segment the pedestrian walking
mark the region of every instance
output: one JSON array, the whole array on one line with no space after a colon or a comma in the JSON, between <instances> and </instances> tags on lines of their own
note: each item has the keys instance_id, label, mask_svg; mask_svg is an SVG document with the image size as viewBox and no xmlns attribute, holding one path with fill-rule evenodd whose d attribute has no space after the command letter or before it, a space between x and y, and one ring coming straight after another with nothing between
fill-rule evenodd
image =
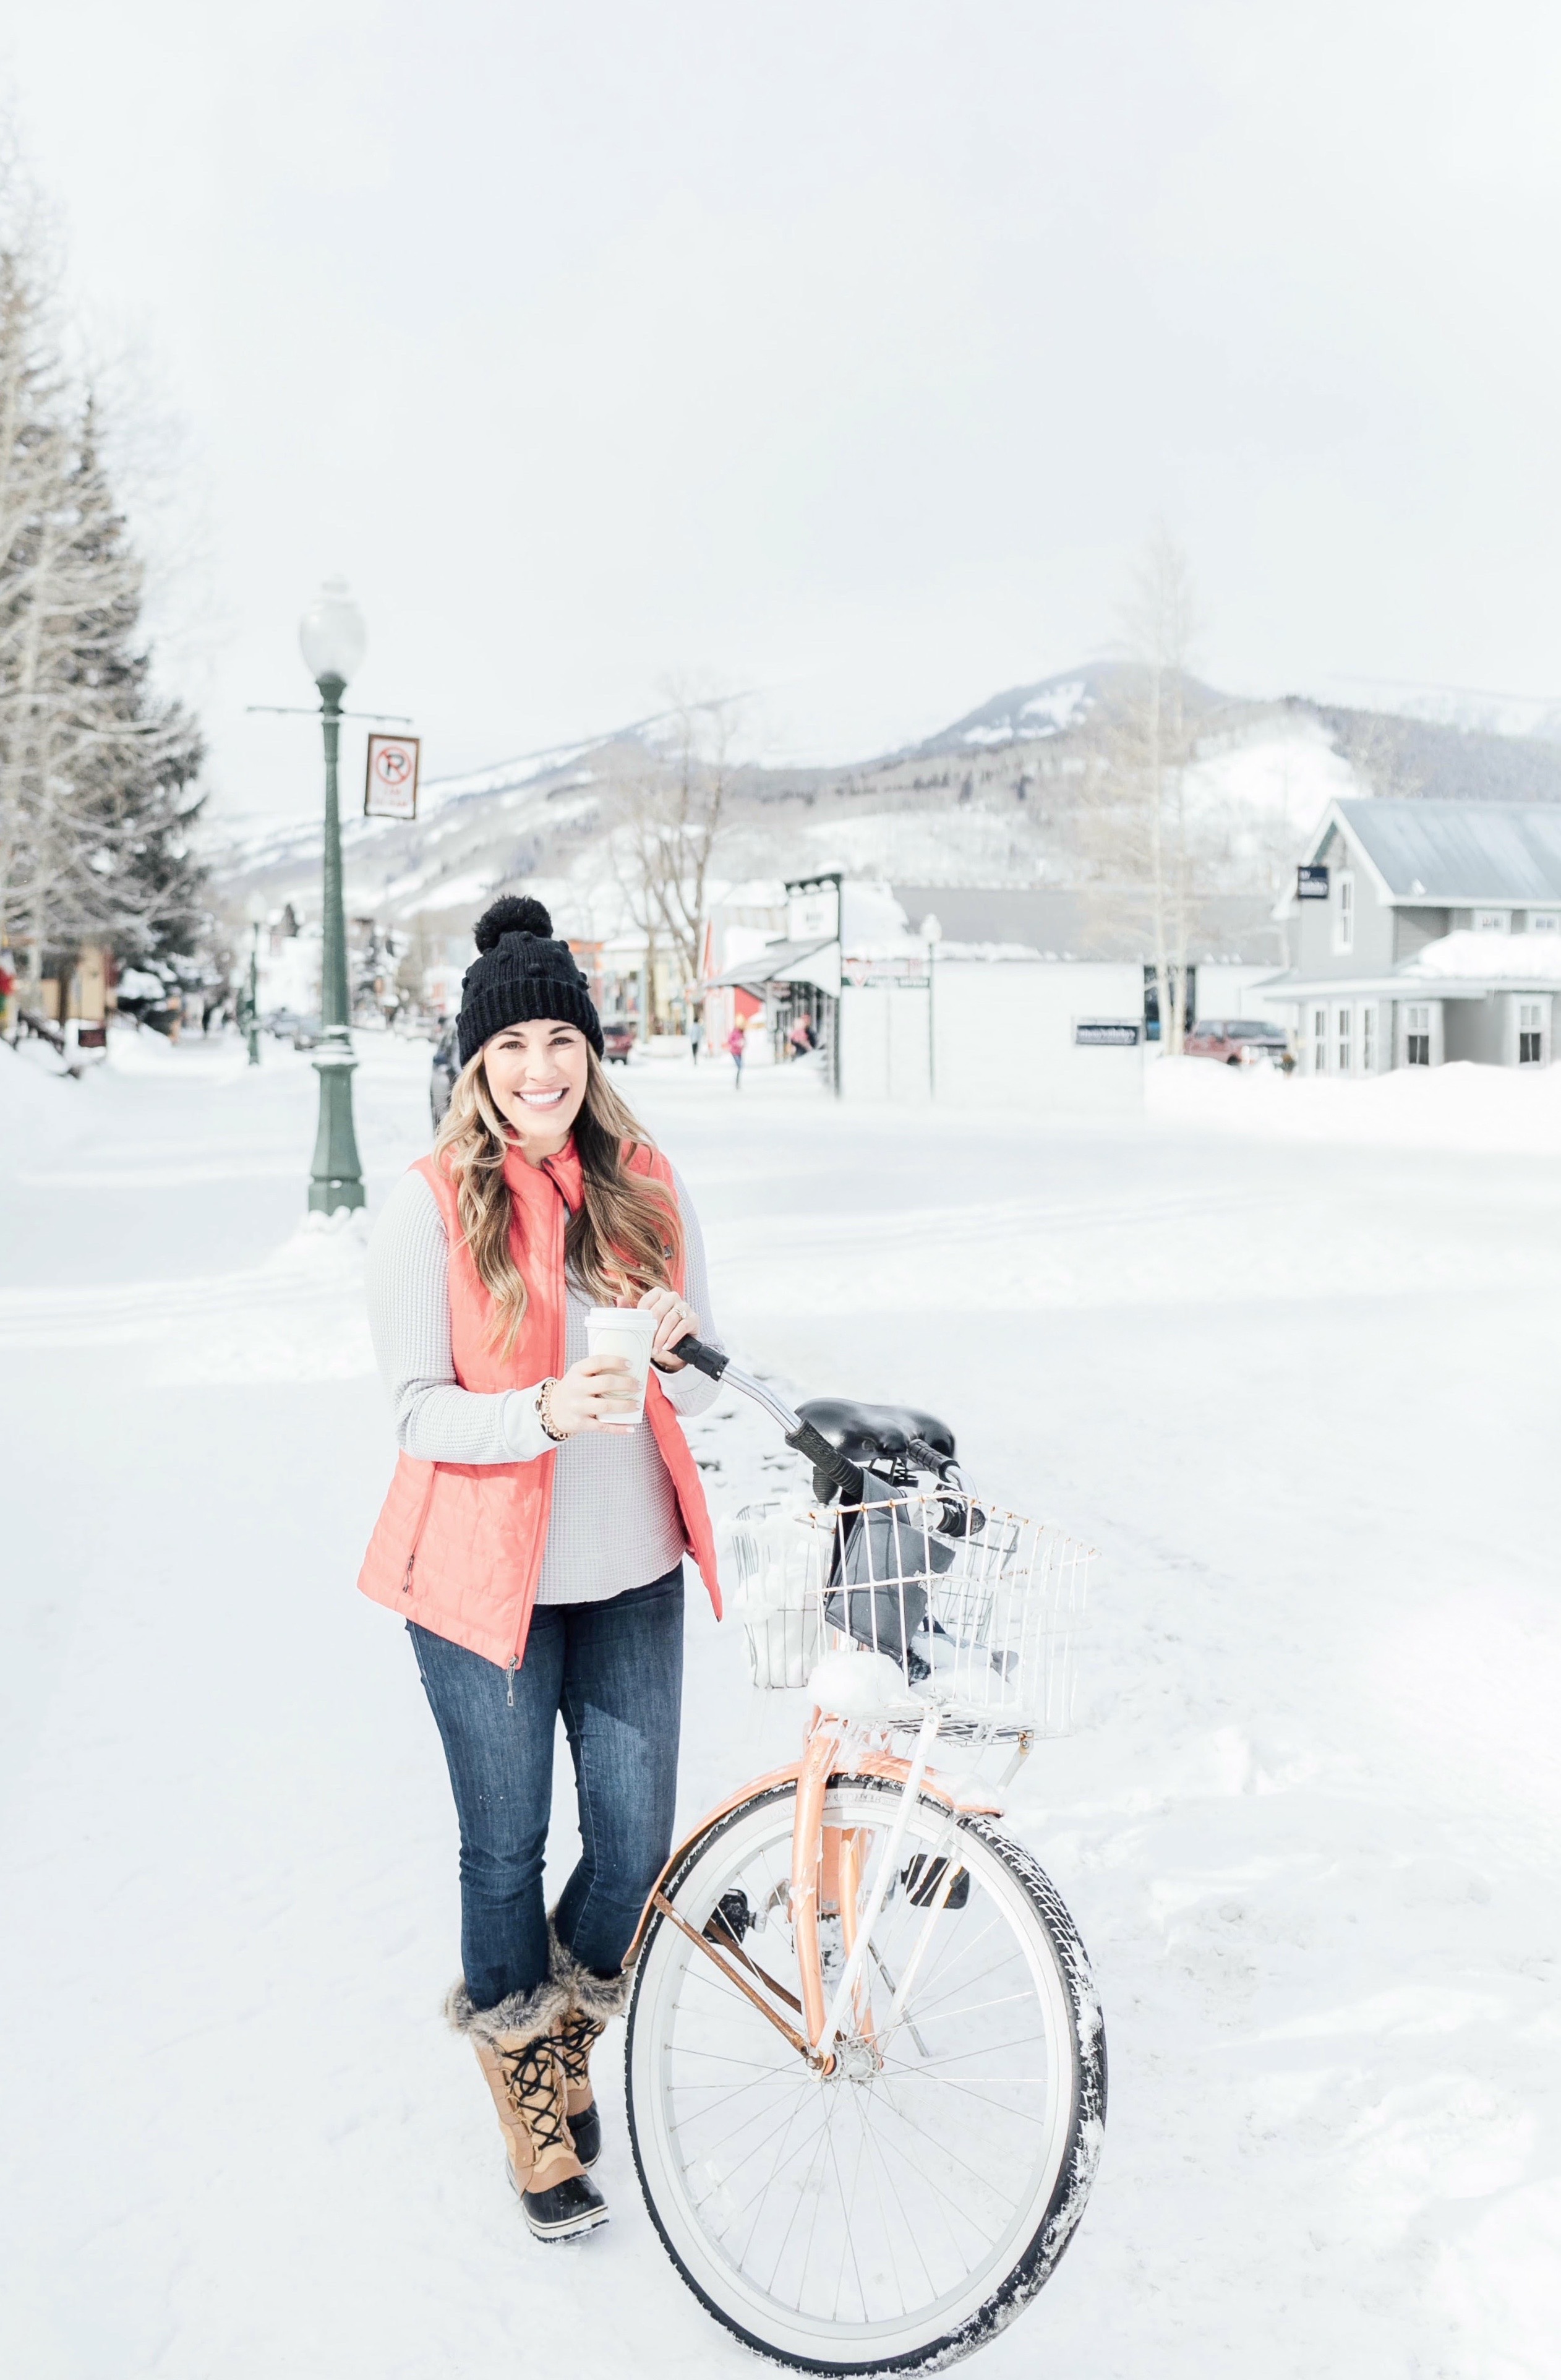
<instances>
[{"instance_id":1,"label":"pedestrian walking","mask_svg":"<svg viewBox=\"0 0 1561 2380\"><path fill-rule=\"evenodd\" d=\"M719 1613L714 1543L699 1475L677 1416L703 1410L718 1391L671 1353L688 1331L713 1341L700 1228L683 1183L607 1081L600 1021L575 962L539 902L510 896L480 918L458 1018L459 1072L434 1145L387 1199L369 1243L369 1297L376 1354L393 1404L399 1461L358 1581L365 1594L403 1617L446 1758L460 1836L462 1974L445 2001L449 2022L470 2038L497 2109L513 2184L533 2235L550 2240L593 2228L608 2212L589 2172L601 2140L588 2063L594 2043L628 1998L623 1959L671 1846L678 1759L685 1550L694 1554ZM583 1854L551 1912L542 1898L556 1720L562 1713L574 1761ZM641 1423L636 1379L625 1359L588 1354L587 1318L591 1306L636 1306L655 1322Z\"/></svg>"},{"instance_id":2,"label":"pedestrian walking","mask_svg":"<svg viewBox=\"0 0 1561 2380\"><path fill-rule=\"evenodd\" d=\"M699 1017L696 1016L691 1024L690 1037L692 1058L695 1066L698 1063L704 1034L703 1023Z\"/></svg>"},{"instance_id":3,"label":"pedestrian walking","mask_svg":"<svg viewBox=\"0 0 1561 2380\"><path fill-rule=\"evenodd\" d=\"M745 1050L745 1035L741 1023L734 1023L724 1045L734 1063L735 1088L741 1090L744 1058Z\"/></svg>"}]
</instances>

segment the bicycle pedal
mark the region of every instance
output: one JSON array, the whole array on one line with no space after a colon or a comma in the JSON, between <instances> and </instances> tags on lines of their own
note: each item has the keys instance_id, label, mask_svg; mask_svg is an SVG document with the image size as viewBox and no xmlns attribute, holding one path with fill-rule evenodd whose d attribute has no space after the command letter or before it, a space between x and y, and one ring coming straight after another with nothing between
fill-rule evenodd
<instances>
[{"instance_id":1,"label":"bicycle pedal","mask_svg":"<svg viewBox=\"0 0 1561 2380\"><path fill-rule=\"evenodd\" d=\"M727 1891L721 1896L704 1929L707 1937L719 1941L723 1934L739 1946L745 1936L757 1923L744 1892L739 1888Z\"/></svg>"},{"instance_id":2,"label":"bicycle pedal","mask_svg":"<svg viewBox=\"0 0 1561 2380\"><path fill-rule=\"evenodd\" d=\"M928 1907L938 1899L948 1862L945 1858L916 1854L901 1873L901 1880L913 1907ZM963 1909L969 1902L970 1873L962 1867L957 1870L943 1907L947 1909Z\"/></svg>"}]
</instances>

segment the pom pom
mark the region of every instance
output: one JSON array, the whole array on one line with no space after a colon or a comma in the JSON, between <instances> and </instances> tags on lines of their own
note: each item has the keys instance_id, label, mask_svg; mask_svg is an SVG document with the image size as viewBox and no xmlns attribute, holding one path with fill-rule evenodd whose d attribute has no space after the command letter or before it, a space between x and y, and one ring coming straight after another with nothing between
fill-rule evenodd
<instances>
[{"instance_id":1,"label":"pom pom","mask_svg":"<svg viewBox=\"0 0 1561 2380\"><path fill-rule=\"evenodd\" d=\"M474 927L473 933L478 952L490 952L505 933L521 932L546 939L552 937L552 922L549 912L541 903L531 897L512 895L501 898L487 910Z\"/></svg>"}]
</instances>

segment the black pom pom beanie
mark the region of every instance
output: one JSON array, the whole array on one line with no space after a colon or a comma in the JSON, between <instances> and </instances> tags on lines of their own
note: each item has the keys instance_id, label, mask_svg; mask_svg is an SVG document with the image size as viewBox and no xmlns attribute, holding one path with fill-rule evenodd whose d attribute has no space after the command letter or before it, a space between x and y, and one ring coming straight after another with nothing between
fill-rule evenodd
<instances>
[{"instance_id":1,"label":"black pom pom beanie","mask_svg":"<svg viewBox=\"0 0 1561 2380\"><path fill-rule=\"evenodd\" d=\"M513 1025L542 1018L559 1019L579 1028L600 1058L604 1050L601 1025L586 981L565 942L552 938L551 917L541 903L528 897L506 896L493 904L473 929L479 956L465 976L458 1022L459 1058L464 1067L491 1036Z\"/></svg>"}]
</instances>

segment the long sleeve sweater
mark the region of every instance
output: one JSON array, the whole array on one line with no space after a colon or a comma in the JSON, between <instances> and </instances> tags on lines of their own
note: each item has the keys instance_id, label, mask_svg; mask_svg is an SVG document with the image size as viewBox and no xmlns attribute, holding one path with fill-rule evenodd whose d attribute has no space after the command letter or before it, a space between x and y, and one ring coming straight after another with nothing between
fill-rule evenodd
<instances>
[{"instance_id":1,"label":"long sleeve sweater","mask_svg":"<svg viewBox=\"0 0 1561 2380\"><path fill-rule=\"evenodd\" d=\"M403 1176L381 1209L370 1237L367 1269L369 1324L379 1368L392 1400L398 1445L417 1459L467 1464L527 1463L554 1451L557 1460L549 1530L538 1593L538 1602L553 1604L599 1600L660 1577L678 1561L684 1546L672 1483L647 1424L626 1435L585 1432L556 1446L543 1430L537 1410L538 1384L495 1393L470 1392L458 1383L454 1361L448 1281L448 1239L438 1202L424 1177L413 1170ZM706 1259L698 1220L682 1180L674 1174L685 1249L684 1297L699 1318L700 1337L719 1346L711 1320ZM676 1412L695 1415L712 1403L718 1386L691 1368L656 1375ZM586 1318L592 1302L572 1280L566 1283L566 1367L587 1354Z\"/></svg>"}]
</instances>

